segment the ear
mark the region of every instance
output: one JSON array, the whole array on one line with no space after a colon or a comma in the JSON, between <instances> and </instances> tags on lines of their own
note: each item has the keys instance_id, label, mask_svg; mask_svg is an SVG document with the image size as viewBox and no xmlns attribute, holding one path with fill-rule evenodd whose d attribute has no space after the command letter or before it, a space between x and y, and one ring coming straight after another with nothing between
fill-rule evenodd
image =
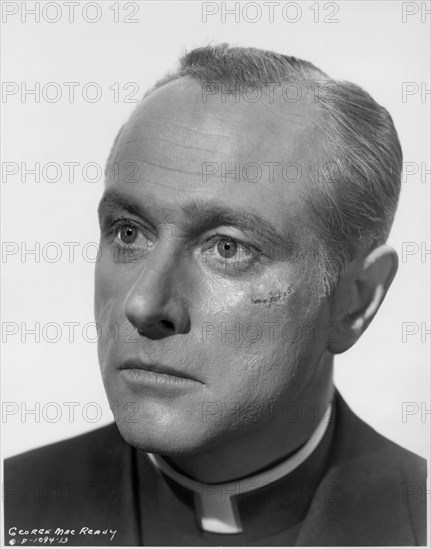
<instances>
[{"instance_id":1,"label":"ear","mask_svg":"<svg viewBox=\"0 0 431 550\"><path fill-rule=\"evenodd\" d=\"M359 338L371 322L378 310L395 276L398 266L398 256L394 249L388 245L384 244L371 251L367 256L353 260L348 266L341 278L331 301L331 337L328 343L328 350L334 354L342 353L351 347Z\"/></svg>"}]
</instances>

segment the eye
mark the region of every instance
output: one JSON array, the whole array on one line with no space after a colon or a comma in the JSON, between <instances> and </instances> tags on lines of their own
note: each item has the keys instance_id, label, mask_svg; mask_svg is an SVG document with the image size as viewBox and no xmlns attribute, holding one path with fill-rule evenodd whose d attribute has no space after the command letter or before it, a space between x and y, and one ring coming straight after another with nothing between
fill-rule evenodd
<instances>
[{"instance_id":1,"label":"eye","mask_svg":"<svg viewBox=\"0 0 431 550\"><path fill-rule=\"evenodd\" d=\"M131 224L123 224L118 228L116 236L123 243L127 245L134 244L138 236L139 232L137 227Z\"/></svg>"},{"instance_id":2,"label":"eye","mask_svg":"<svg viewBox=\"0 0 431 550\"><path fill-rule=\"evenodd\" d=\"M226 235L216 235L207 242L203 251L203 262L211 268L229 275L235 275L250 269L260 261L261 252L253 246L244 243Z\"/></svg>"},{"instance_id":3,"label":"eye","mask_svg":"<svg viewBox=\"0 0 431 550\"><path fill-rule=\"evenodd\" d=\"M136 262L147 256L151 252L154 241L153 236L147 228L130 219L118 219L113 221L108 234L112 245L112 251L115 262L124 263Z\"/></svg>"},{"instance_id":4,"label":"eye","mask_svg":"<svg viewBox=\"0 0 431 550\"><path fill-rule=\"evenodd\" d=\"M152 243L152 237L148 230L144 227L130 219L119 219L112 224L112 234L115 240L115 245L130 252L134 250L137 254L139 251L148 251Z\"/></svg>"},{"instance_id":5,"label":"eye","mask_svg":"<svg viewBox=\"0 0 431 550\"><path fill-rule=\"evenodd\" d=\"M233 258L237 254L238 248L238 244L233 240L229 238L222 238L218 240L217 247L217 251L223 259L228 259Z\"/></svg>"}]
</instances>

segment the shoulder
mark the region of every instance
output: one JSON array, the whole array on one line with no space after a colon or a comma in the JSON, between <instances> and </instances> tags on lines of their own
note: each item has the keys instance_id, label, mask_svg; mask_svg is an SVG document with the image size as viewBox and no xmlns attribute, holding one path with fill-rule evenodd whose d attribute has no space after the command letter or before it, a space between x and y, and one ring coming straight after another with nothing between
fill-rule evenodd
<instances>
[{"instance_id":1,"label":"shoulder","mask_svg":"<svg viewBox=\"0 0 431 550\"><path fill-rule=\"evenodd\" d=\"M377 546L418 545L426 543L426 481L427 465L425 459L384 437L353 413L339 394L336 400L335 422L332 446L325 475L320 484L320 492L321 502L314 505L312 510L315 524L321 524L321 530L328 539L323 545L338 545ZM331 537L337 537L335 541Z\"/></svg>"},{"instance_id":2,"label":"shoulder","mask_svg":"<svg viewBox=\"0 0 431 550\"><path fill-rule=\"evenodd\" d=\"M46 536L52 544L79 546L138 545L137 530L134 521L134 486L132 474L133 448L124 441L115 423L76 437L29 451L5 460L4 467L4 518L5 532L14 537L8 544L29 544Z\"/></svg>"},{"instance_id":3,"label":"shoulder","mask_svg":"<svg viewBox=\"0 0 431 550\"><path fill-rule=\"evenodd\" d=\"M82 473L92 467L96 460L98 466L115 458L123 446L127 446L114 423L104 427L58 442L34 449L6 459L4 463L4 476L5 482L17 480L57 478L65 475L76 469Z\"/></svg>"},{"instance_id":4,"label":"shoulder","mask_svg":"<svg viewBox=\"0 0 431 550\"><path fill-rule=\"evenodd\" d=\"M334 448L334 459L337 463L351 466L361 462L362 468L366 468L367 474L380 479L393 478L405 478L405 481L421 481L425 479L427 468L426 460L418 455L404 448L380 434L368 424L362 420L350 409L341 396L338 396L336 416L337 414Z\"/></svg>"},{"instance_id":5,"label":"shoulder","mask_svg":"<svg viewBox=\"0 0 431 550\"><path fill-rule=\"evenodd\" d=\"M18 517L34 517L40 514L55 516L61 513L61 509L66 510L77 510L90 507L95 497L101 502L117 490L122 474L128 472L133 449L122 438L115 424L104 427L66 440L29 451L7 459L4 463L4 499L6 516L10 515Z\"/></svg>"}]
</instances>

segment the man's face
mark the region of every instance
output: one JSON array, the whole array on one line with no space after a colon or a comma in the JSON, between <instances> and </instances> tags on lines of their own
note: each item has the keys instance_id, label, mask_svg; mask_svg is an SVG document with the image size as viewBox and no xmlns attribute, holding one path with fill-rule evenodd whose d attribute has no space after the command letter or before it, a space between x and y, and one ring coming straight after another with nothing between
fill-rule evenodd
<instances>
[{"instance_id":1,"label":"man's face","mask_svg":"<svg viewBox=\"0 0 431 550\"><path fill-rule=\"evenodd\" d=\"M95 316L101 329L99 356L105 388L119 428L126 440L137 447L167 455L198 453L271 427L282 404L299 402L319 377L321 360L326 348L323 327L327 323L328 306L314 291L319 280L313 250L316 242L309 228L303 204L311 169L317 165L321 121L317 106L306 96L294 104L280 98L275 102L235 100L235 96L203 96L200 84L190 79L179 79L148 95L122 131L108 174L107 187L100 206L101 248L96 270Z\"/></svg>"}]
</instances>

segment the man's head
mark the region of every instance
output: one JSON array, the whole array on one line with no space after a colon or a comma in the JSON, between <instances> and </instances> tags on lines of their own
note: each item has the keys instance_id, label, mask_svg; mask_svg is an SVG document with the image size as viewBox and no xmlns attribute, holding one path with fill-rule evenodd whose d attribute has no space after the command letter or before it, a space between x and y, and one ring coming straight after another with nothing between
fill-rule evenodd
<instances>
[{"instance_id":1,"label":"man's head","mask_svg":"<svg viewBox=\"0 0 431 550\"><path fill-rule=\"evenodd\" d=\"M106 189L100 205L101 253L96 270L96 319L102 330L98 351L108 399L117 410L119 428L130 444L163 454L194 454L279 429L284 403L308 406L325 401L330 393L332 354L344 351L356 341L376 312L396 272L396 254L384 244L396 209L401 169L401 150L390 116L368 94L352 84L334 82L309 63L269 52L223 47L194 50L183 59L180 69L150 90L117 137L108 163ZM149 375L136 367L143 366L193 379L186 381L164 375Z\"/></svg>"}]
</instances>

